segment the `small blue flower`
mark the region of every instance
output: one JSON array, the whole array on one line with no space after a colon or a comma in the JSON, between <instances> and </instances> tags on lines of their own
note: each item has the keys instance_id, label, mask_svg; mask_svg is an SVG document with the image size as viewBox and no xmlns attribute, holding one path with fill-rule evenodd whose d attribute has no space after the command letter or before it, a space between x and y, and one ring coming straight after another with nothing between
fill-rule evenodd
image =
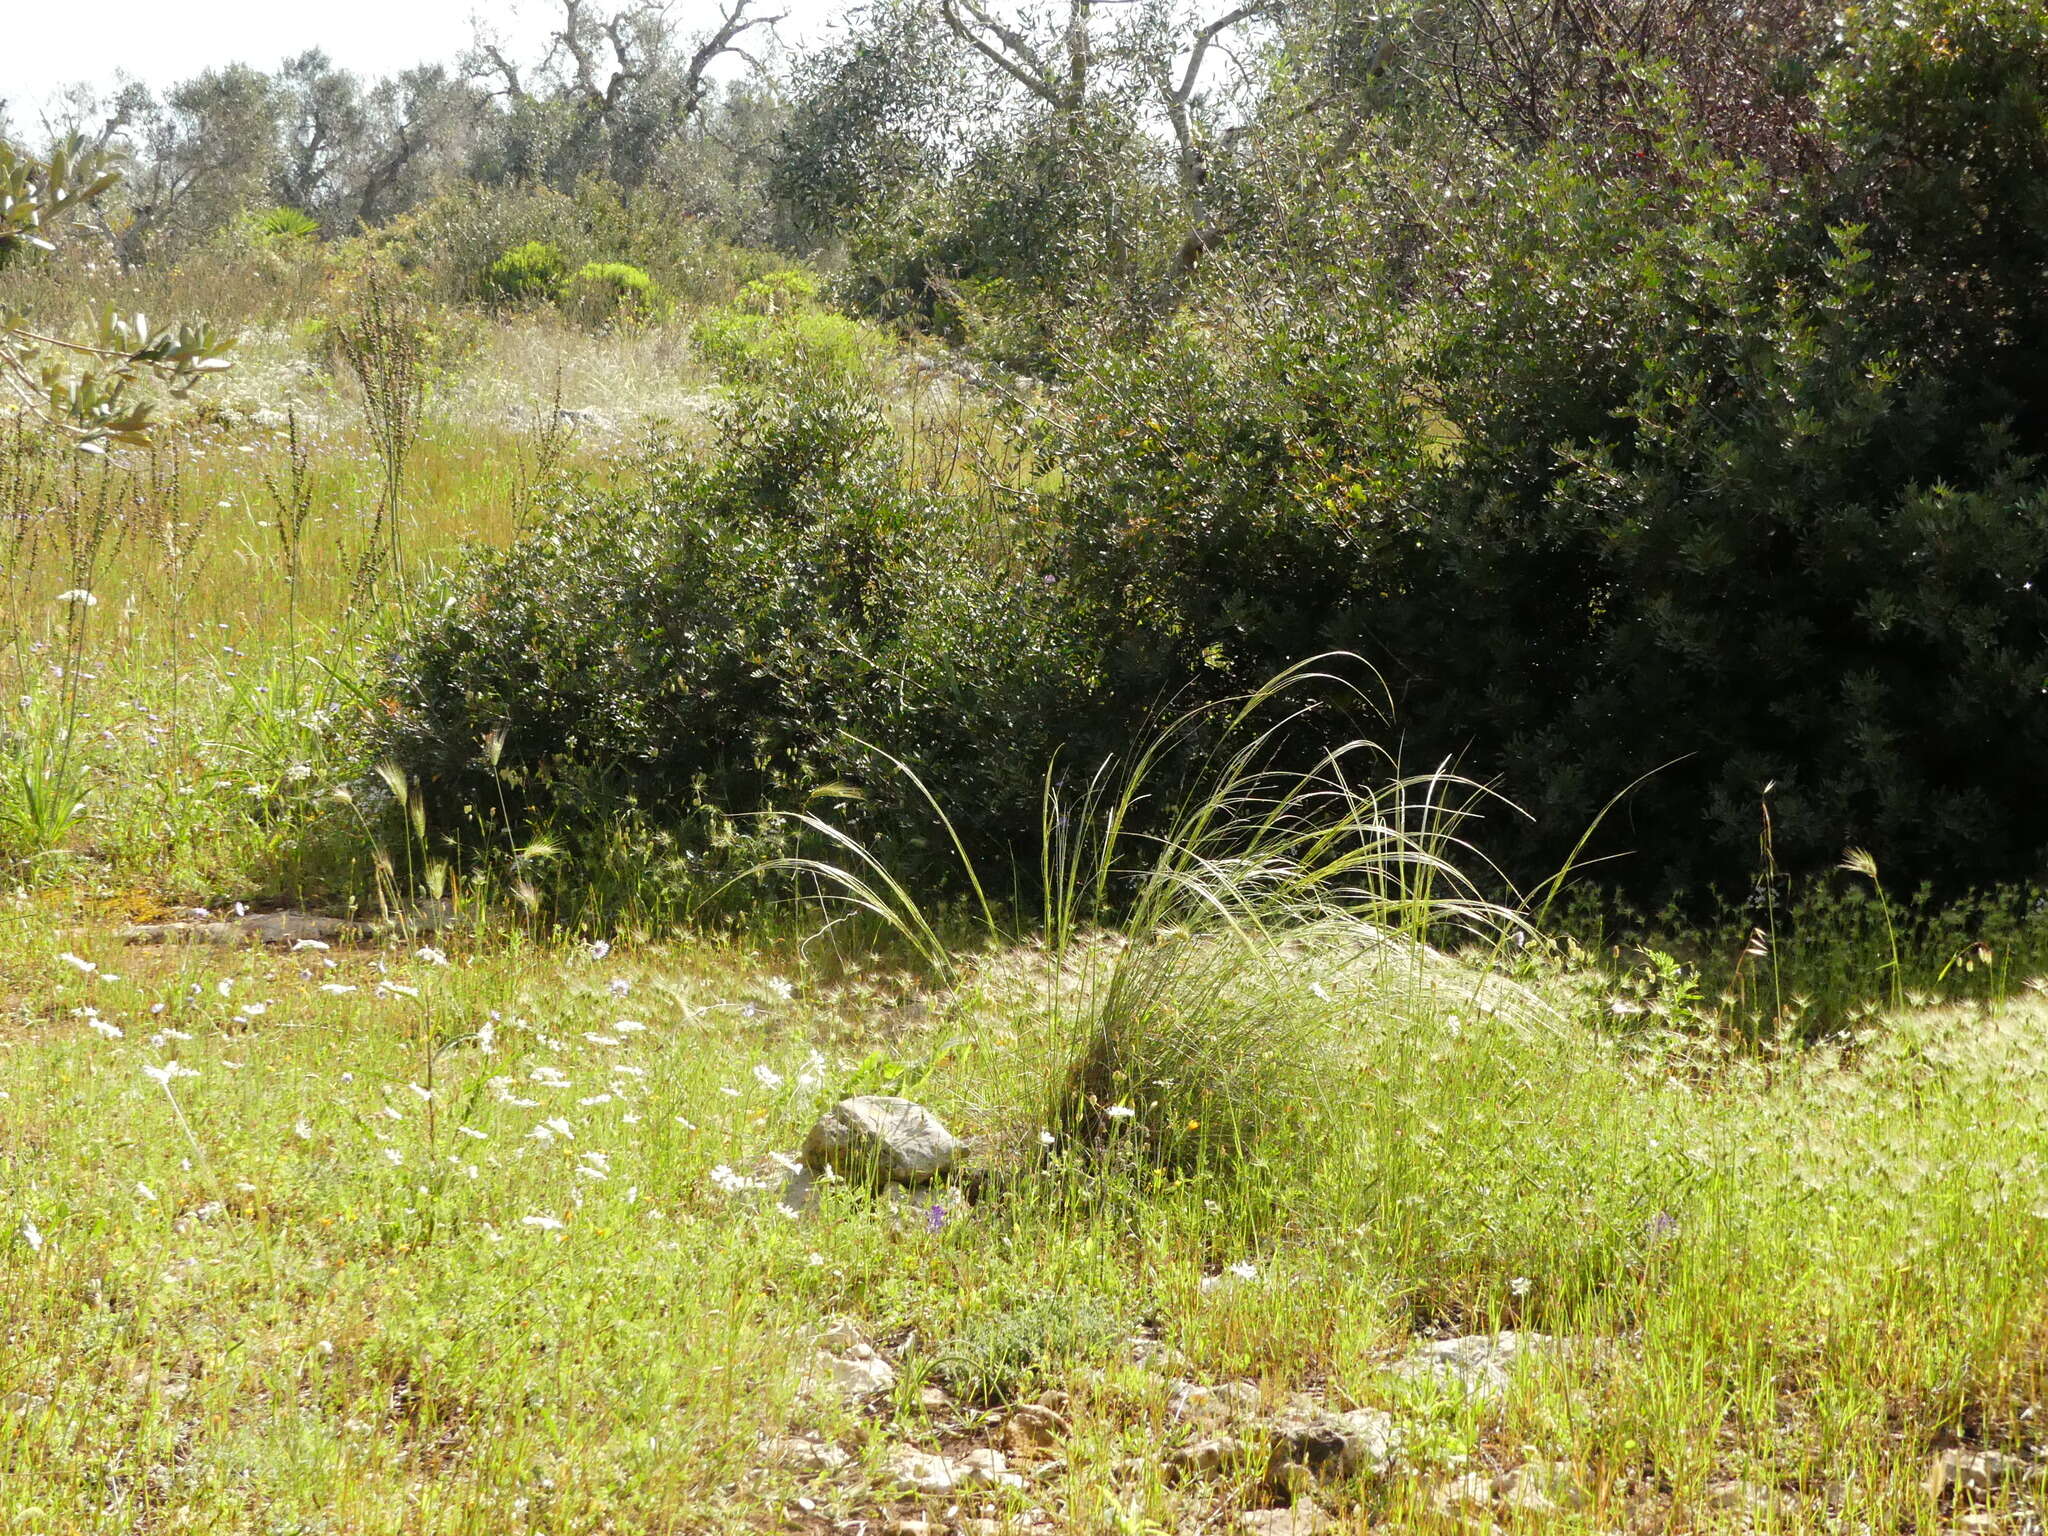
<instances>
[{"instance_id":1,"label":"small blue flower","mask_svg":"<svg viewBox=\"0 0 2048 1536\"><path fill-rule=\"evenodd\" d=\"M929 1232L936 1233L942 1230L947 1217L945 1206L935 1203L928 1211L926 1215L926 1225Z\"/></svg>"}]
</instances>

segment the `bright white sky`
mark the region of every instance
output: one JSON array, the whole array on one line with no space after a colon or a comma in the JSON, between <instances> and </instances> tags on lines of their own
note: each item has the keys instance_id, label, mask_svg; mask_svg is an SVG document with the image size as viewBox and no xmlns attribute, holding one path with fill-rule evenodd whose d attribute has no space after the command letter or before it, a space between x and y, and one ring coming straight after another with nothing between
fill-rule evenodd
<instances>
[{"instance_id":1,"label":"bright white sky","mask_svg":"<svg viewBox=\"0 0 2048 1536\"><path fill-rule=\"evenodd\" d=\"M42 107L64 86L82 80L105 86L119 70L159 87L209 68L241 61L267 70L310 47L321 47L339 65L366 75L386 74L425 61L451 61L471 41L473 17L480 17L521 56L538 56L558 7L547 0L86 0L85 5L0 0L6 13L7 46L0 50L0 92L17 130L35 130ZM781 31L786 40L842 9L844 0L773 0L757 9L791 14ZM686 35L716 20L715 0L675 0L672 14Z\"/></svg>"}]
</instances>

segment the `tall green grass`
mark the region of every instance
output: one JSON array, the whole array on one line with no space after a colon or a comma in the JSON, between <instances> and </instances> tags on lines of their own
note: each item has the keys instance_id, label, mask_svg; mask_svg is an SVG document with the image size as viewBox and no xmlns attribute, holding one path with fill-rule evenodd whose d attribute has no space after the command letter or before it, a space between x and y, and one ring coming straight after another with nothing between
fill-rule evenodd
<instances>
[{"instance_id":1,"label":"tall green grass","mask_svg":"<svg viewBox=\"0 0 2048 1536\"><path fill-rule=\"evenodd\" d=\"M1104 762L1069 793L1048 770L1043 803L1038 912L1020 917L999 908L938 795L899 761L959 856L984 942L1042 945L1047 978L1044 1023L1055 1045L1039 1126L1052 1144L1124 1149L1151 1165L1182 1170L1229 1166L1272 1137L1301 1138L1324 1128L1327 1086L1347 1050L1348 1025L1360 1012L1401 1013L1429 992L1440 943L1496 952L1525 926L1513 910L1484 898L1469 868L1484 861L1463 836L1486 792L1448 772L1403 776L1385 750L1361 738L1322 751L1305 767L1282 767L1307 716L1327 717L1332 693L1371 708L1356 658L1331 656L1302 664L1241 698L1190 709L1138 742L1128 763ZM852 916L891 934L942 978L955 970L954 943L881 857L820 815L792 818L824 851L774 864L806 886L834 923Z\"/></svg>"}]
</instances>

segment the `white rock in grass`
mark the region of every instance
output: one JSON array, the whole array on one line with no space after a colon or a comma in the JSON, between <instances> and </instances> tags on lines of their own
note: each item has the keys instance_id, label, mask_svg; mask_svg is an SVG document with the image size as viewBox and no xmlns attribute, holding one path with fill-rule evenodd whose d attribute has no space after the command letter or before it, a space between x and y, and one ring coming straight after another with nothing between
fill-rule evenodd
<instances>
[{"instance_id":1,"label":"white rock in grass","mask_svg":"<svg viewBox=\"0 0 2048 1536\"><path fill-rule=\"evenodd\" d=\"M2042 1479L2044 1469L2022 1459L1994 1451L1973 1451L1963 1448L1950 1448L1937 1453L1925 1483L1927 1492L1935 1499L1961 1494L1989 1493L2009 1485Z\"/></svg>"},{"instance_id":2,"label":"white rock in grass","mask_svg":"<svg viewBox=\"0 0 2048 1536\"><path fill-rule=\"evenodd\" d=\"M768 1441L762 1449L772 1463L800 1473L819 1475L840 1471L850 1463L851 1459L848 1453L835 1444L813 1436L792 1436Z\"/></svg>"},{"instance_id":3,"label":"white rock in grass","mask_svg":"<svg viewBox=\"0 0 2048 1536\"><path fill-rule=\"evenodd\" d=\"M1184 1381L1177 1384L1169 1401L1168 1411L1174 1419L1210 1428L1218 1428L1256 1412L1260 1405L1260 1391L1254 1383L1240 1381L1226 1382L1211 1387Z\"/></svg>"},{"instance_id":4,"label":"white rock in grass","mask_svg":"<svg viewBox=\"0 0 2048 1536\"><path fill-rule=\"evenodd\" d=\"M820 1351L818 1362L825 1381L834 1391L851 1398L865 1398L893 1390L898 1380L893 1366L867 1346L861 1344L842 1356Z\"/></svg>"},{"instance_id":5,"label":"white rock in grass","mask_svg":"<svg viewBox=\"0 0 2048 1536\"><path fill-rule=\"evenodd\" d=\"M1387 1475L1399 1458L1402 1437L1391 1415L1377 1410L1361 1409L1340 1413L1288 1414L1271 1424L1271 1447L1266 1474L1269 1485L1278 1490L1296 1492L1314 1480Z\"/></svg>"},{"instance_id":6,"label":"white rock in grass","mask_svg":"<svg viewBox=\"0 0 2048 1536\"><path fill-rule=\"evenodd\" d=\"M1237 1528L1247 1536L1317 1536L1334 1525L1330 1516L1312 1502L1300 1501L1288 1508L1253 1511L1241 1514Z\"/></svg>"},{"instance_id":7,"label":"white rock in grass","mask_svg":"<svg viewBox=\"0 0 2048 1536\"><path fill-rule=\"evenodd\" d=\"M816 1173L830 1171L841 1177L879 1187L889 1183L927 1185L951 1171L958 1160L960 1145L935 1114L910 1100L889 1096L868 1095L841 1100L823 1115L808 1134L802 1152L803 1166Z\"/></svg>"},{"instance_id":8,"label":"white rock in grass","mask_svg":"<svg viewBox=\"0 0 2048 1536\"><path fill-rule=\"evenodd\" d=\"M1002 1453L982 1448L958 1457L919 1451L907 1446L897 1446L886 1457L883 1470L891 1480L914 1493L935 1497L973 1489L1021 1489L1026 1485L1021 1475L1009 1471Z\"/></svg>"},{"instance_id":9,"label":"white rock in grass","mask_svg":"<svg viewBox=\"0 0 2048 1536\"><path fill-rule=\"evenodd\" d=\"M1514 1369L1521 1361L1559 1345L1559 1340L1538 1333L1508 1331L1492 1335L1473 1335L1431 1342L1418 1347L1393 1367L1395 1375L1410 1379L1430 1378L1458 1388L1471 1396L1489 1399L1505 1395Z\"/></svg>"}]
</instances>

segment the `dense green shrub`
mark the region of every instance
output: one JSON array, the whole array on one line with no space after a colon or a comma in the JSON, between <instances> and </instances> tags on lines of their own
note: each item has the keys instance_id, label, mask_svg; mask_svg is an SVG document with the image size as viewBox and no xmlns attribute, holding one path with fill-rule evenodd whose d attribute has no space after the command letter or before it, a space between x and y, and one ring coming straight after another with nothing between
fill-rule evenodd
<instances>
[{"instance_id":1,"label":"dense green shrub","mask_svg":"<svg viewBox=\"0 0 2048 1536\"><path fill-rule=\"evenodd\" d=\"M291 243L316 240L320 232L319 222L307 213L285 204L252 211L246 216L245 226L252 239L265 243Z\"/></svg>"},{"instance_id":2,"label":"dense green shrub","mask_svg":"<svg viewBox=\"0 0 2048 1536\"><path fill-rule=\"evenodd\" d=\"M622 261L587 262L569 278L563 292L564 308L590 323L602 323L619 320L648 320L656 317L664 307L665 295L643 270Z\"/></svg>"},{"instance_id":3,"label":"dense green shrub","mask_svg":"<svg viewBox=\"0 0 2048 1536\"><path fill-rule=\"evenodd\" d=\"M437 826L468 825L471 845L505 847L499 796L521 834L545 826L576 847L604 837L606 820L625 809L679 841L681 866L700 869L736 813L800 805L822 785L864 784L869 821L903 835L908 786L853 738L901 755L946 788L948 807L985 850L1035 822L1041 774L1084 696L1086 649L1047 602L1027 529L992 530L984 509L905 494L892 438L874 407L842 391L748 394L730 409L720 457L702 465L678 449L654 452L634 489L576 494L510 550L475 556L434 611L399 646L386 689L395 704L384 745L426 786ZM503 743L494 767L482 749L487 736Z\"/></svg>"},{"instance_id":4,"label":"dense green shrub","mask_svg":"<svg viewBox=\"0 0 2048 1536\"><path fill-rule=\"evenodd\" d=\"M559 248L545 241L529 241L507 250L485 269L480 282L482 296L495 303L518 304L549 302L561 297L569 266Z\"/></svg>"},{"instance_id":5,"label":"dense green shrub","mask_svg":"<svg viewBox=\"0 0 2048 1536\"><path fill-rule=\"evenodd\" d=\"M819 298L819 284L809 273L795 267L767 272L743 285L737 297L737 307L752 313L773 315L793 308L810 307Z\"/></svg>"},{"instance_id":6,"label":"dense green shrub","mask_svg":"<svg viewBox=\"0 0 2048 1536\"><path fill-rule=\"evenodd\" d=\"M1354 203L1348 267L1242 273L1140 353L1086 359L1060 435L1078 575L1120 617L1112 675L1136 698L1221 661L1236 684L1331 646L1358 649L1385 673L1411 753L1458 756L1536 813L1534 828L1493 827L1486 841L1526 876L1547 872L1609 798L1648 774L1596 847L1633 856L1605 871L1645 895L1738 884L1757 869L1766 785L1777 861L1810 870L1866 844L1901 883L2026 879L2048 854L2048 804L2037 784L2048 749L2048 510L2048 388L2040 362L2048 141L2048 22L2030 5L1908 7L1905 24L1851 28L1828 103L1840 164L1828 180L1796 194L1708 156L1673 122L1649 178L1604 143L1486 159L1461 181L1421 174Z\"/></svg>"},{"instance_id":7,"label":"dense green shrub","mask_svg":"<svg viewBox=\"0 0 2048 1536\"><path fill-rule=\"evenodd\" d=\"M846 388L872 379L877 366L893 348L888 336L862 322L810 306L770 313L722 307L705 313L693 328L692 339L701 356L727 382L760 384L781 377L796 377Z\"/></svg>"}]
</instances>

